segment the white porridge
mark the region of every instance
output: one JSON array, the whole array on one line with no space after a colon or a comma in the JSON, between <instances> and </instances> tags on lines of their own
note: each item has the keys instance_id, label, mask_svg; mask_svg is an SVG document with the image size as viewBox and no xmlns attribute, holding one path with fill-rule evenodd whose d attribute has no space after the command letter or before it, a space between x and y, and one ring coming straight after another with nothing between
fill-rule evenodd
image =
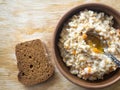
<instances>
[{"instance_id":1,"label":"white porridge","mask_svg":"<svg viewBox=\"0 0 120 90\"><path fill-rule=\"evenodd\" d=\"M104 48L98 45L97 49L95 45L99 44L105 40L107 41L108 45L108 52L109 52L114 55L119 59L120 59L120 55L119 57L120 51L120 35L119 30L115 29L113 26L114 22L113 21L113 16L109 16L104 14L103 12L99 12L99 13L89 10L84 10L77 14L72 16L64 25L62 30L58 44L60 52L64 62L65 62L68 67L70 67L70 72L75 75L76 75L80 78L87 80L92 80L103 79L103 77L104 75L116 70L117 68L117 66L109 57L102 53L102 50ZM89 41L90 37L88 37L87 32L89 32L90 31L98 34L100 39L99 42L94 36L93 40ZM89 39L88 40L88 41L85 40ZM103 39L104 37L104 40Z\"/></svg>"}]
</instances>

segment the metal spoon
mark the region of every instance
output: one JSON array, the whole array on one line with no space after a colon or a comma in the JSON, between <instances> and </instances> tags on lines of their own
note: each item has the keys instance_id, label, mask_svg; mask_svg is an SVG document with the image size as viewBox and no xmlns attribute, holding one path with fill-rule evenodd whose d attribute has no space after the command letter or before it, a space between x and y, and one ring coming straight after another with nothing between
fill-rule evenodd
<instances>
[{"instance_id":1,"label":"metal spoon","mask_svg":"<svg viewBox=\"0 0 120 90\"><path fill-rule=\"evenodd\" d=\"M111 53L107 52L108 44L107 41L103 39L103 41L102 40L100 40L100 35L98 35L97 33L93 32L93 30L88 31L86 34L87 34L88 37L87 38L93 38L96 39L97 42L100 42L98 44L100 44L100 45L96 45L96 48L97 48L97 46L100 46L103 47L102 52L110 58L117 64L118 67L120 67L120 60L117 59L114 55L111 54ZM84 41L89 42L87 40ZM95 42L95 41L94 41ZM104 41L104 42L103 42Z\"/></svg>"}]
</instances>

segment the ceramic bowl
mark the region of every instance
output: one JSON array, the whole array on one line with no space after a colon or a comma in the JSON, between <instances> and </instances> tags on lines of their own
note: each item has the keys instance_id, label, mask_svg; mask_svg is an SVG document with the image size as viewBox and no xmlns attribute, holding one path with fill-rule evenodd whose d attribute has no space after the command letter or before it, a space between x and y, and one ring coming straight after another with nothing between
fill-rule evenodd
<instances>
[{"instance_id":1,"label":"ceramic bowl","mask_svg":"<svg viewBox=\"0 0 120 90\"><path fill-rule=\"evenodd\" d=\"M108 6L102 4L94 3L90 3L86 4L83 4L73 8L69 11L62 17L57 25L57 26L54 33L53 42L53 53L55 57L55 63L58 68L63 75L69 80L75 84L76 84L83 87L88 88L93 88L91 89L95 88L94 89L106 87L113 84L119 80L120 78L120 69L118 69L115 71L107 75L105 75L103 80L92 81L88 81L81 79L74 75L69 72L69 68L67 67L63 61L61 56L60 53L58 46L58 44L57 46L60 36L60 34L62 30L64 23L69 19L75 14L76 14L85 9L92 10L98 12L103 12L108 15L112 15L114 18L114 23L115 21L114 26L116 28L120 28L120 13L114 9Z\"/></svg>"}]
</instances>

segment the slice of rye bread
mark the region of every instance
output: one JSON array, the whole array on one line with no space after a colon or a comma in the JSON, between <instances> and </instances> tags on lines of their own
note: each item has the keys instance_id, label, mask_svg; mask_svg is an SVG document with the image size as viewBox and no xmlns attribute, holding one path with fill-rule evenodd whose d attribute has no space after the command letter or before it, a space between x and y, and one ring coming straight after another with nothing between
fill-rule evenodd
<instances>
[{"instance_id":1,"label":"slice of rye bread","mask_svg":"<svg viewBox=\"0 0 120 90\"><path fill-rule=\"evenodd\" d=\"M54 68L52 64L51 64L49 59L47 55L46 56L46 52L45 47L41 41L42 40L37 39L36 40L28 41L21 43L16 45L16 51L17 65L20 72L19 72L18 76L18 80L23 83L23 84L28 86L40 83L45 81L50 78L53 74L54 72Z\"/></svg>"}]
</instances>

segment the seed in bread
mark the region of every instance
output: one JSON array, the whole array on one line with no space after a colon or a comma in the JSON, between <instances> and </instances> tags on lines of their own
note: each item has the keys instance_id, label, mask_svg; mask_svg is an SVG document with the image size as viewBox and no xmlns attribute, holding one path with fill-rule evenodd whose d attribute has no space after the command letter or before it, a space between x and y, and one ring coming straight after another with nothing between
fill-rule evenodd
<instances>
[{"instance_id":1,"label":"seed in bread","mask_svg":"<svg viewBox=\"0 0 120 90\"><path fill-rule=\"evenodd\" d=\"M45 81L50 78L53 74L54 70L54 68L50 62L47 56L46 55L45 47L44 46L41 41L42 40L37 39L36 40L28 41L21 43L17 45L16 46L16 55L18 68L20 72L19 72L18 76L18 80L23 83L23 84L28 86L31 85L37 84Z\"/></svg>"}]
</instances>

